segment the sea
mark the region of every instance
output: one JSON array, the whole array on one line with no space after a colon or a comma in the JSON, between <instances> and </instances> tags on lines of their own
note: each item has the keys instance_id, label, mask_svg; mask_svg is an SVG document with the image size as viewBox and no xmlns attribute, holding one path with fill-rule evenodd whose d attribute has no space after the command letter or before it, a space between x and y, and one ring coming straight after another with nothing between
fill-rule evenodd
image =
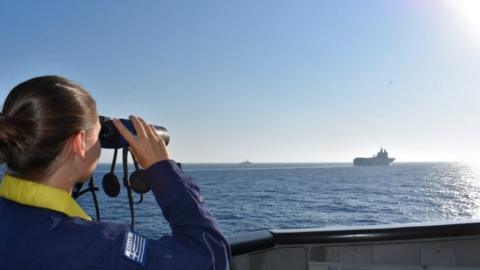
<instances>
[{"instance_id":1,"label":"sea","mask_svg":"<svg viewBox=\"0 0 480 270\"><path fill-rule=\"evenodd\" d=\"M182 164L183 170L195 179L200 188L206 205L217 219L222 230L227 237L239 235L258 230L273 229L324 228L331 227L378 225L424 222L444 222L478 220L480 216L480 166L463 163L394 163L389 166L356 167L349 163L254 163L252 164ZM102 189L102 177L110 171L110 164L99 164L94 175L94 181L99 190L97 194L102 221L131 224L131 221L126 189L122 186L120 194L114 198L108 197ZM143 195L143 202L134 204L135 216L134 229L140 233L151 238L158 238L171 233L169 225L165 220L151 191ZM95 217L95 209L91 194L87 193L76 199L89 215ZM121 165L117 164L115 173L122 179ZM140 199L140 195L135 193L133 197L137 203Z\"/></svg>"},{"instance_id":2,"label":"sea","mask_svg":"<svg viewBox=\"0 0 480 270\"><path fill-rule=\"evenodd\" d=\"M349 163L255 163L251 164L182 164L183 170L195 179L200 188L206 205L217 219L222 230L226 236L235 236L258 230L337 227L411 223L420 222L441 222L474 220L480 218L480 166L471 165L466 163L394 163L389 166L356 167ZM134 229L150 238L157 238L170 233L170 227L165 220L152 192L144 194L143 202L134 205L135 215ZM94 175L95 184L99 187L98 198L100 208L101 220L112 222L131 223L130 213L126 190L122 185L122 190L118 197L112 198L106 196L102 188L102 178L110 169L110 164L100 164ZM95 218L95 210L91 194L86 194L77 199L91 216ZM140 195L134 193L134 200L139 201ZM121 180L122 170L115 172Z\"/></svg>"}]
</instances>

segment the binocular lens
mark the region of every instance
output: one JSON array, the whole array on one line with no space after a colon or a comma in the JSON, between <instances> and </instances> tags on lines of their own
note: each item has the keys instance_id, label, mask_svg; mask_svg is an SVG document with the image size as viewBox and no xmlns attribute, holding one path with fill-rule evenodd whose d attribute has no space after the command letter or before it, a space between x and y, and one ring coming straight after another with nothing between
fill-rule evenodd
<instances>
[{"instance_id":1,"label":"binocular lens","mask_svg":"<svg viewBox=\"0 0 480 270\"><path fill-rule=\"evenodd\" d=\"M116 149L121 148L128 145L128 142L123 138L114 125L112 119L104 116L99 116L101 126L101 130L99 135L100 143L102 148ZM168 145L170 138L168 131L166 128L159 126L154 126L157 133L164 141L166 145ZM132 122L126 119L119 119L129 131L136 135L137 134Z\"/></svg>"}]
</instances>

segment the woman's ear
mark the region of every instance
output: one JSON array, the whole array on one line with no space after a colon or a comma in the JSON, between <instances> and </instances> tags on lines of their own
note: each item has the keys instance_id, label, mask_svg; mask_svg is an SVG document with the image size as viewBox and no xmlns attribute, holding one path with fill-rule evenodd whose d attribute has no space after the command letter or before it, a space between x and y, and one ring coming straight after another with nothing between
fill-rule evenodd
<instances>
[{"instance_id":1,"label":"woman's ear","mask_svg":"<svg viewBox=\"0 0 480 270\"><path fill-rule=\"evenodd\" d=\"M84 131L80 131L72 136L72 142L71 140L72 145L72 149L75 155L79 156L81 160L85 160L86 158L86 132Z\"/></svg>"}]
</instances>

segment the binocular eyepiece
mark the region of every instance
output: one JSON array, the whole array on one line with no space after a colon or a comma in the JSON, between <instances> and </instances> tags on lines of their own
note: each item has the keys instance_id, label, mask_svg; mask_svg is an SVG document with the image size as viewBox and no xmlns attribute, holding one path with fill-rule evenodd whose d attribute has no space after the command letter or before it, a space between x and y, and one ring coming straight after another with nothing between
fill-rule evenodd
<instances>
[{"instance_id":1,"label":"binocular eyepiece","mask_svg":"<svg viewBox=\"0 0 480 270\"><path fill-rule=\"evenodd\" d=\"M103 116L99 116L101 126L101 130L99 135L100 143L102 148L113 149L117 149L122 148L128 145L128 142L123 138L114 125L112 119L108 117ZM170 138L168 131L166 128L159 126L154 126L157 133L164 141L166 145L168 145ZM127 129L135 135L137 134L132 122L126 119L119 119Z\"/></svg>"}]
</instances>

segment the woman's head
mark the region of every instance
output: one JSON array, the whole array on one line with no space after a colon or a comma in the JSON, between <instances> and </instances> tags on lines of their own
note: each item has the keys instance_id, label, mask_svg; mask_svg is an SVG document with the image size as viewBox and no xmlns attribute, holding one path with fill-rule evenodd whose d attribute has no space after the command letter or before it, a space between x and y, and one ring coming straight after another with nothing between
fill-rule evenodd
<instances>
[{"instance_id":1,"label":"woman's head","mask_svg":"<svg viewBox=\"0 0 480 270\"><path fill-rule=\"evenodd\" d=\"M77 153L82 160L92 164L85 164L83 170L93 170L100 154L100 147L98 141L99 124L95 101L81 86L64 78L56 76L45 76L34 78L21 83L12 89L5 101L0 116L0 164L6 163L9 169L25 178L40 179L48 175L66 160ZM76 146L82 147L82 139L86 150L83 157Z\"/></svg>"}]
</instances>

